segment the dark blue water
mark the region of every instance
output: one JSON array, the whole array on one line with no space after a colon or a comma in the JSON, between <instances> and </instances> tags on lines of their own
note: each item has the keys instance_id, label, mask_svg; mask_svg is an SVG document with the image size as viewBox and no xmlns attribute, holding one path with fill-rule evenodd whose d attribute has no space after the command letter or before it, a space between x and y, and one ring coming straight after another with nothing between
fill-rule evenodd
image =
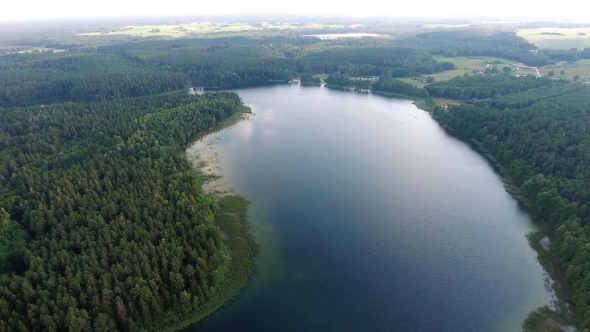
<instances>
[{"instance_id":1,"label":"dark blue water","mask_svg":"<svg viewBox=\"0 0 590 332\"><path fill-rule=\"evenodd\" d=\"M410 101L318 88L286 85L237 91L256 115L216 135L220 164L230 184L252 202L249 214L253 229L261 246L257 271L249 285L235 300L195 329L199 331L517 331L528 312L553 300L552 293L546 289L546 276L525 236L535 229L530 216L504 189L501 179L488 162L467 144L449 135L425 112L416 108Z\"/></svg>"}]
</instances>

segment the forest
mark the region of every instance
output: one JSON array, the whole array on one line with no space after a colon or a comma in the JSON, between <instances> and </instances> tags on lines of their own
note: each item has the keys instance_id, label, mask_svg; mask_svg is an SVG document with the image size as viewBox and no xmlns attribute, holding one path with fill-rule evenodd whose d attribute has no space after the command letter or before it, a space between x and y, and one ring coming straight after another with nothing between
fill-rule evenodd
<instances>
[{"instance_id":1,"label":"forest","mask_svg":"<svg viewBox=\"0 0 590 332\"><path fill-rule=\"evenodd\" d=\"M493 76L471 76L463 78L457 78L444 82L435 82L425 87L431 96L458 100L473 99L484 99L512 94L546 86L554 87L555 83L551 79L545 78L538 79L533 76L518 77L511 75L503 75Z\"/></svg>"},{"instance_id":2,"label":"forest","mask_svg":"<svg viewBox=\"0 0 590 332\"><path fill-rule=\"evenodd\" d=\"M231 265L231 256L216 222L220 210L218 202L199 188L203 180L182 154L184 146L198 133L226 119L244 107L237 93L218 92L195 96L182 92L190 86L216 90L286 82L299 77L302 84L319 85L321 75L330 86L367 90L387 95L424 99L438 121L480 142L507 171L529 202L552 223L555 239L553 253L571 286L581 328L590 328L590 135L590 86L545 78L517 77L507 73L460 77L419 87L401 80L456 69L451 59L456 56L498 56L536 66L588 57L588 50L539 51L538 55L529 52L536 47L511 32L470 29L459 29L400 35L395 38L348 38L328 40L288 33L212 36L179 39L115 37L81 39L77 37L37 37L33 34L0 35L2 49L19 50L34 47L62 47L65 51L0 54L0 331L160 331L199 311L207 301L216 297ZM434 108L434 97L463 100L478 99L477 103ZM450 61L436 61L432 55L445 55Z\"/></svg>"},{"instance_id":3,"label":"forest","mask_svg":"<svg viewBox=\"0 0 590 332\"><path fill-rule=\"evenodd\" d=\"M235 113L243 105L235 93L220 93L197 96L174 93L109 101L74 103L60 103L45 107L36 106L2 109L1 116L1 223L0 331L71 331L160 330L200 307L207 300L214 295L228 268L229 253L221 242L219 228L213 222L217 207L215 200L201 192L199 178L183 155L182 148L193 135Z\"/></svg>"},{"instance_id":4,"label":"forest","mask_svg":"<svg viewBox=\"0 0 590 332\"><path fill-rule=\"evenodd\" d=\"M208 46L193 45L187 46L178 45L171 42L150 43L140 50L131 47L120 51L125 45L99 48L97 53L75 52L52 54L8 55L0 58L0 106L21 106L30 103L48 103L54 101L99 101L169 92L195 86L211 89L241 87L287 81L301 73L358 76L380 76L407 77L438 72L454 68L452 63L434 61L430 54L402 48L387 47L362 48L352 46L340 51L328 50L306 54L296 58L284 56L294 47L291 43L276 46L256 41L246 46L232 46L216 45L217 40L212 40ZM304 52L306 47L298 47L298 52Z\"/></svg>"}]
</instances>

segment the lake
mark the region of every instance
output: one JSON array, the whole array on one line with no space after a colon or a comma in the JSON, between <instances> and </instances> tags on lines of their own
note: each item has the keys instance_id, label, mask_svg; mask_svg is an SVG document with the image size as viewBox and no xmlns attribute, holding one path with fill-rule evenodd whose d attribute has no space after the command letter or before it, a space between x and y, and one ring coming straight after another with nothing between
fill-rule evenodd
<instances>
[{"instance_id":1,"label":"lake","mask_svg":"<svg viewBox=\"0 0 590 332\"><path fill-rule=\"evenodd\" d=\"M372 37L379 37L384 35L373 34L371 33L338 33L336 34L321 34L309 35L305 35L303 36L310 37L316 37L323 40L326 39L350 38Z\"/></svg>"},{"instance_id":2,"label":"lake","mask_svg":"<svg viewBox=\"0 0 590 332\"><path fill-rule=\"evenodd\" d=\"M467 143L450 135L433 120L428 113L416 108L410 100L390 99L374 95L294 85L235 90L253 110L253 116L198 143L212 145L225 182L251 201L249 219L260 246L257 271L243 292L224 308L192 330L200 331L517 331L529 312L556 299L549 286L550 281L527 242L526 235L536 229L532 216L504 189L502 180L491 164ZM189 156L197 150L196 146L188 149Z\"/></svg>"}]
</instances>

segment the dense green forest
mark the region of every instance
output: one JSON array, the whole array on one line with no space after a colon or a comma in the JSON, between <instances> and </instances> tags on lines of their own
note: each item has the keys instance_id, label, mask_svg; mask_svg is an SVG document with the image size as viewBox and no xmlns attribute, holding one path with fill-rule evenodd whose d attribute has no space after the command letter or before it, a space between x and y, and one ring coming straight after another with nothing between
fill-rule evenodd
<instances>
[{"instance_id":1,"label":"dense green forest","mask_svg":"<svg viewBox=\"0 0 590 332\"><path fill-rule=\"evenodd\" d=\"M337 41L323 42L318 39L300 38L278 38L247 40L238 37L229 46L227 40L209 40L207 45L179 43L167 41L155 42L138 49L126 44L100 48L100 52L120 54L124 53L126 58L131 58L144 64L164 67L175 72L187 73L189 81L195 86L216 87L240 86L278 81L286 81L300 73L317 74L331 74L355 76L379 76L388 74L394 77L409 77L421 74L435 73L455 68L452 63L435 61L429 53L400 47L392 47L390 40L354 41Z\"/></svg>"},{"instance_id":2,"label":"dense green forest","mask_svg":"<svg viewBox=\"0 0 590 332\"><path fill-rule=\"evenodd\" d=\"M437 61L432 56L498 56L535 66L587 57L588 50L529 52L536 47L512 33L467 28L415 33L397 38L350 38L326 40L289 32L176 39L123 37L70 37L63 31L54 36L0 32L2 49L19 50L34 46L62 48L64 52L13 53L0 56L0 331L158 331L178 323L216 297L230 269L231 253L222 240L217 222L220 204L200 190L201 179L183 156L183 147L194 135L236 113L243 106L238 94L225 92L191 96L178 91L194 86L212 90L284 82L300 76L302 84L319 85L321 75L329 86L362 89L393 96L402 95L425 100L428 107L434 107L432 96L460 100L478 98L477 104L434 108L434 115L441 123L481 142L505 168L531 204L550 221L555 231L554 255L573 288L573 297L582 327L590 327L590 202L590 140L588 136L590 87L547 78L517 77L505 73L457 78L420 88L397 79L437 73L455 68L454 63Z\"/></svg>"},{"instance_id":3,"label":"dense green forest","mask_svg":"<svg viewBox=\"0 0 590 332\"><path fill-rule=\"evenodd\" d=\"M463 78L437 84L435 91L458 91L453 96L464 98L467 90L471 95L494 97L472 105L452 105L447 109L438 106L433 113L437 119L445 125L463 133L479 142L507 172L526 200L543 216L549 221L554 231L553 256L565 273L565 277L572 286L572 300L578 314L580 328L590 328L590 262L589 258L590 234L590 139L588 128L590 121L590 87L580 83L570 83L551 80L522 77L508 79L502 75L489 78ZM502 85L507 89L497 90L496 86Z\"/></svg>"},{"instance_id":4,"label":"dense green forest","mask_svg":"<svg viewBox=\"0 0 590 332\"><path fill-rule=\"evenodd\" d=\"M376 76L409 77L455 69L452 63L435 61L427 52L392 46L389 40L364 43L357 41L339 41L325 42L303 38L265 38L261 39L225 38L203 40L155 41L116 44L109 46L98 47L96 52L78 52L27 54L13 54L0 57L0 106L21 106L30 103L61 101L98 101L168 92L192 86L211 88L241 87L287 81L301 73L358 76Z\"/></svg>"},{"instance_id":5,"label":"dense green forest","mask_svg":"<svg viewBox=\"0 0 590 332\"><path fill-rule=\"evenodd\" d=\"M193 135L236 112L242 105L237 94L225 93L192 96L176 93L110 101L56 104L45 107L1 108L0 203L1 207L0 250L0 331L68 331L161 330L197 309L215 293L228 267L229 255L220 238L219 228L213 224L217 203L200 190L200 180L185 158L182 148Z\"/></svg>"},{"instance_id":6,"label":"dense green forest","mask_svg":"<svg viewBox=\"0 0 590 332\"><path fill-rule=\"evenodd\" d=\"M506 95L541 87L546 86L554 86L552 80L547 78L537 79L533 76L519 77L507 74L502 74L495 76L471 76L464 78L457 78L444 82L436 82L425 87L431 96L445 98L461 100L476 98L477 99L482 99Z\"/></svg>"},{"instance_id":7,"label":"dense green forest","mask_svg":"<svg viewBox=\"0 0 590 332\"><path fill-rule=\"evenodd\" d=\"M12 106L24 104L31 101L56 100L87 101L99 101L161 93L179 90L187 85L186 74L167 71L152 67L141 66L137 64L118 56L82 53L59 53L57 54L44 54L8 55L0 58L0 106Z\"/></svg>"}]
</instances>

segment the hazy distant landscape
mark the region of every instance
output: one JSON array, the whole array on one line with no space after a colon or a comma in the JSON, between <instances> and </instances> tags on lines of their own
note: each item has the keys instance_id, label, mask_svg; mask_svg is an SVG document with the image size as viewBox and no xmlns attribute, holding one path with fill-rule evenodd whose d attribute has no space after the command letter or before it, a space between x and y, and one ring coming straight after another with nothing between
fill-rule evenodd
<instances>
[{"instance_id":1,"label":"hazy distant landscape","mask_svg":"<svg viewBox=\"0 0 590 332\"><path fill-rule=\"evenodd\" d=\"M75 6L69 11L27 12L17 4L10 5L15 17L0 24L0 331L418 331L586 331L590 326L589 278L590 208L590 23L548 19L539 8L539 19L478 17L462 12L454 18L429 18L425 15L385 16L320 14L328 5L319 3L317 13L266 13L270 8L236 14L242 4L228 5L226 16L204 11L199 17L188 6L186 15L127 15L133 8L121 3L120 15L100 15L110 3L92 14Z\"/></svg>"}]
</instances>

